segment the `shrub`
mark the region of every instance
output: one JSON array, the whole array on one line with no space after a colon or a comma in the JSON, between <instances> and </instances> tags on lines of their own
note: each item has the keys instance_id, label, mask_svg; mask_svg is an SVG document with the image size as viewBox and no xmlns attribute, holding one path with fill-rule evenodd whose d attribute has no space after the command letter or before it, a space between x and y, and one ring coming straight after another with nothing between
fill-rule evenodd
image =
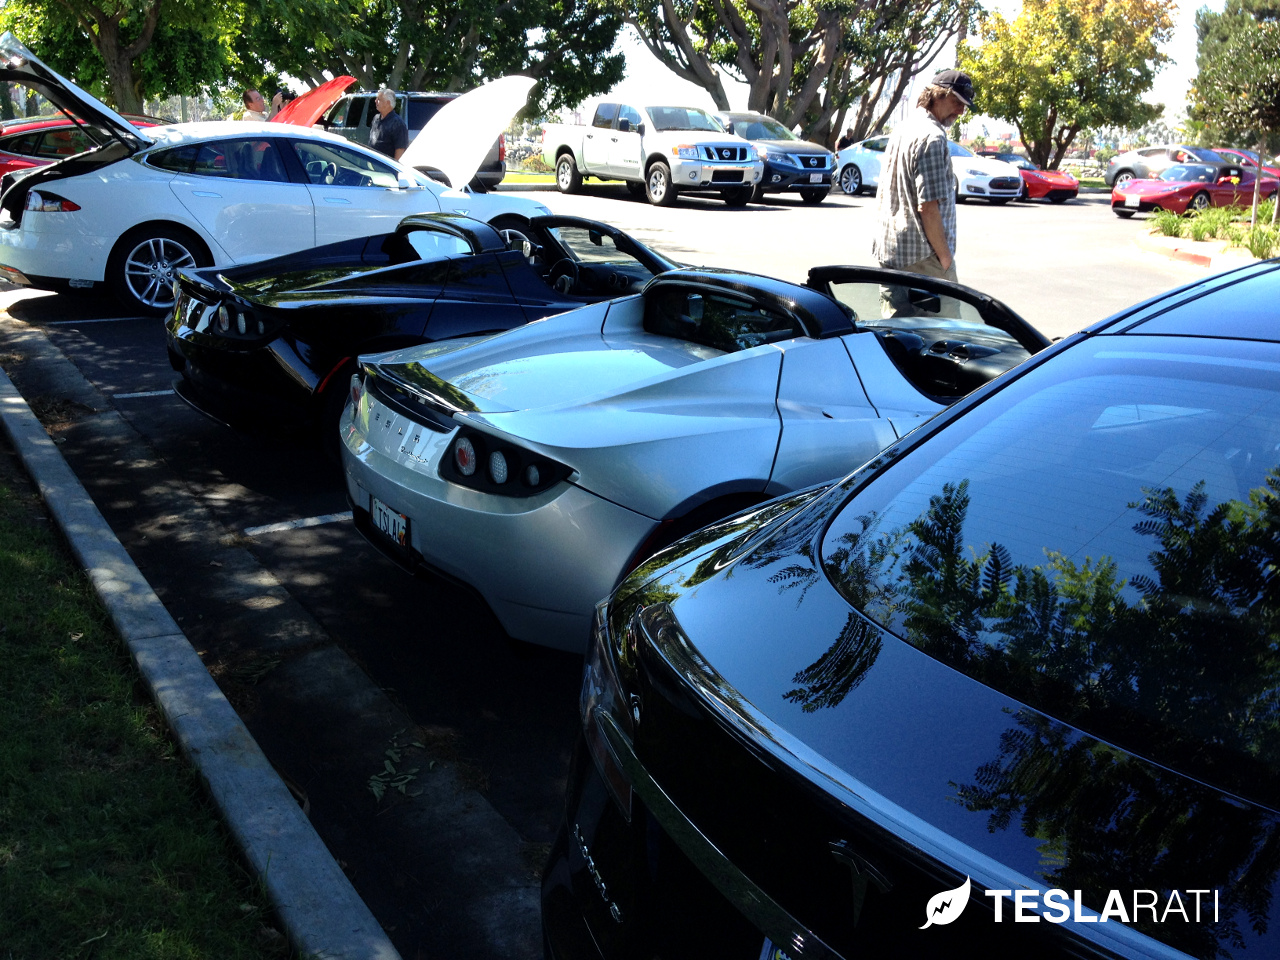
<instances>
[{"instance_id":1,"label":"shrub","mask_svg":"<svg viewBox=\"0 0 1280 960\"><path fill-rule=\"evenodd\" d=\"M1184 221L1181 215L1170 211L1162 210L1154 213L1148 222L1151 232L1168 237L1179 237L1183 236Z\"/></svg>"},{"instance_id":2,"label":"shrub","mask_svg":"<svg viewBox=\"0 0 1280 960\"><path fill-rule=\"evenodd\" d=\"M552 166L540 155L533 155L524 159L520 164L521 168L526 171L532 173L549 173L553 172Z\"/></svg>"},{"instance_id":3,"label":"shrub","mask_svg":"<svg viewBox=\"0 0 1280 960\"><path fill-rule=\"evenodd\" d=\"M1280 243L1280 233L1274 228L1260 224L1249 231L1245 239L1245 246L1253 256L1263 260L1274 256Z\"/></svg>"},{"instance_id":4,"label":"shrub","mask_svg":"<svg viewBox=\"0 0 1280 960\"><path fill-rule=\"evenodd\" d=\"M1194 216L1188 221L1186 232L1187 236L1194 241L1203 241L1215 237L1214 226L1211 220L1202 216Z\"/></svg>"},{"instance_id":5,"label":"shrub","mask_svg":"<svg viewBox=\"0 0 1280 960\"><path fill-rule=\"evenodd\" d=\"M1225 238L1227 229L1229 225L1239 212L1237 208L1211 208L1198 212L1194 216L1194 221L1203 224L1206 232L1206 239L1219 238Z\"/></svg>"},{"instance_id":6,"label":"shrub","mask_svg":"<svg viewBox=\"0 0 1280 960\"><path fill-rule=\"evenodd\" d=\"M1093 158L1095 162L1105 167L1111 158L1117 155L1117 151L1112 148L1101 148L1096 151Z\"/></svg>"}]
</instances>

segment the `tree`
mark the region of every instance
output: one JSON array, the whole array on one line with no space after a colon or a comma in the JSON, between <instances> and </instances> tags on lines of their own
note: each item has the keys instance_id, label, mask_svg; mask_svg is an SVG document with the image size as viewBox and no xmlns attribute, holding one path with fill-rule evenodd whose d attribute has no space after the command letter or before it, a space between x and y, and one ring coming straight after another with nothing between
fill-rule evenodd
<instances>
[{"instance_id":1,"label":"tree","mask_svg":"<svg viewBox=\"0 0 1280 960\"><path fill-rule=\"evenodd\" d=\"M1280 140L1280 3L1252 0L1232 0L1220 15L1202 10L1197 17L1199 44L1197 58L1198 74L1192 89L1192 114L1218 136L1227 141L1256 144L1260 156L1265 157ZM1252 220L1256 222L1261 184L1261 177L1255 179Z\"/></svg>"},{"instance_id":2,"label":"tree","mask_svg":"<svg viewBox=\"0 0 1280 960\"><path fill-rule=\"evenodd\" d=\"M160 0L9 0L0 13L0 26L11 30L45 62L121 112L142 112L143 99L168 94L194 94L224 78L226 39L238 7L194 3L189 0L166 0L162 20Z\"/></svg>"},{"instance_id":3,"label":"tree","mask_svg":"<svg viewBox=\"0 0 1280 960\"><path fill-rule=\"evenodd\" d=\"M618 14L580 0L332 0L324 5L291 3L286 0L248 0L242 35L235 40L232 76L244 85L266 85L266 78L285 73L318 85L329 74L354 76L365 90L384 84L402 90L467 90L486 80L515 72L538 78L532 111L542 112L577 103L588 96L605 92L624 77L624 57L612 52L623 21Z\"/></svg>"},{"instance_id":4,"label":"tree","mask_svg":"<svg viewBox=\"0 0 1280 960\"><path fill-rule=\"evenodd\" d=\"M1174 3L1170 0L1025 0L1019 14L1013 21L995 13L980 18L981 46L961 44L959 66L972 75L981 111L1015 125L1032 161L1055 170L1082 129L1111 126L1140 127L1162 114L1163 106L1147 104L1139 98L1152 88L1155 73L1169 58L1156 48L1172 35Z\"/></svg>"},{"instance_id":5,"label":"tree","mask_svg":"<svg viewBox=\"0 0 1280 960\"><path fill-rule=\"evenodd\" d=\"M677 75L707 90L719 109L730 108L722 79L727 76L749 85L748 109L772 115L788 127L802 126L806 136L825 141L833 128L853 127L859 139L880 128L915 76L933 62L949 40L969 23L972 0L818 0L661 0L660 4L640 0L616 0L650 52ZM854 117L846 124L845 116L852 109Z\"/></svg>"}]
</instances>

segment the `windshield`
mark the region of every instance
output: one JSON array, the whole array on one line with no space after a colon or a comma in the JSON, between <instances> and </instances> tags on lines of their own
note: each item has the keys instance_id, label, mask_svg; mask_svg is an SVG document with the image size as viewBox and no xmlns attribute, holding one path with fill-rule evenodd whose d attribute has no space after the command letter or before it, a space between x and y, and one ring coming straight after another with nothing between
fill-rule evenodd
<instances>
[{"instance_id":1,"label":"windshield","mask_svg":"<svg viewBox=\"0 0 1280 960\"><path fill-rule=\"evenodd\" d=\"M674 131L683 130L717 132L724 132L721 124L711 115L702 109L687 107L649 107L648 111L654 122L655 128L660 131Z\"/></svg>"},{"instance_id":2,"label":"windshield","mask_svg":"<svg viewBox=\"0 0 1280 960\"><path fill-rule=\"evenodd\" d=\"M775 119L768 117L761 117L749 119L740 119L732 121L732 132L739 136L752 141L767 140L794 140L798 139L792 132Z\"/></svg>"},{"instance_id":3,"label":"windshield","mask_svg":"<svg viewBox=\"0 0 1280 960\"><path fill-rule=\"evenodd\" d=\"M1272 807L1280 807L1280 657L1280 597L1272 587L1280 535L1280 346L1272 343L1150 336L1103 336L1065 352L994 395L886 469L846 504L823 539L823 567L841 595L873 621L928 654L1044 713L1182 772Z\"/></svg>"},{"instance_id":4,"label":"windshield","mask_svg":"<svg viewBox=\"0 0 1280 960\"><path fill-rule=\"evenodd\" d=\"M1178 164L1169 168L1160 175L1160 180L1176 182L1194 182L1211 183L1216 180L1216 168L1208 165L1194 164Z\"/></svg>"},{"instance_id":5,"label":"windshield","mask_svg":"<svg viewBox=\"0 0 1280 960\"><path fill-rule=\"evenodd\" d=\"M949 141L948 145L951 156L964 157L975 157L974 153L956 142Z\"/></svg>"}]
</instances>

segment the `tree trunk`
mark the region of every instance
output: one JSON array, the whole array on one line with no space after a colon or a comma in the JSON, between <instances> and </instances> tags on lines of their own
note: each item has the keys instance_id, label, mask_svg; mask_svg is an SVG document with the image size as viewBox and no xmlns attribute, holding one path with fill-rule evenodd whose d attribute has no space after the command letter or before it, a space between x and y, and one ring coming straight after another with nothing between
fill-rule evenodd
<instances>
[{"instance_id":1,"label":"tree trunk","mask_svg":"<svg viewBox=\"0 0 1280 960\"><path fill-rule=\"evenodd\" d=\"M10 84L6 80L0 83L0 119L7 120L15 118L15 112L11 96Z\"/></svg>"},{"instance_id":2,"label":"tree trunk","mask_svg":"<svg viewBox=\"0 0 1280 960\"><path fill-rule=\"evenodd\" d=\"M158 21L162 0L153 0L147 10L138 36L125 44L120 33L120 20L124 13L123 9L113 15L90 3L74 3L69 0L57 1L78 19L104 63L113 107L119 112L141 113L142 103L139 80L135 75L133 63L151 44Z\"/></svg>"},{"instance_id":3,"label":"tree trunk","mask_svg":"<svg viewBox=\"0 0 1280 960\"><path fill-rule=\"evenodd\" d=\"M1256 226L1260 201L1260 193L1263 174L1262 166L1265 155L1265 143L1259 142L1257 149L1259 160L1258 172L1255 178L1250 224L1251 228ZM1279 198L1276 205L1280 206L1280 200Z\"/></svg>"}]
</instances>

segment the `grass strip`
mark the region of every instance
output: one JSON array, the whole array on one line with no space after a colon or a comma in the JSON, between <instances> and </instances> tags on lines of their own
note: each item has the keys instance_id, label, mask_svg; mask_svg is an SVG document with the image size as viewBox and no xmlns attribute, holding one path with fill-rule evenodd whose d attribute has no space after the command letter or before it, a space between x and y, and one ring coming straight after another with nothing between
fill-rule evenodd
<instances>
[{"instance_id":1,"label":"grass strip","mask_svg":"<svg viewBox=\"0 0 1280 960\"><path fill-rule=\"evenodd\" d=\"M72 561L6 441L0 437L0 955L5 960L235 960L287 955L263 892L246 871L191 768L178 753L83 574Z\"/></svg>"}]
</instances>

